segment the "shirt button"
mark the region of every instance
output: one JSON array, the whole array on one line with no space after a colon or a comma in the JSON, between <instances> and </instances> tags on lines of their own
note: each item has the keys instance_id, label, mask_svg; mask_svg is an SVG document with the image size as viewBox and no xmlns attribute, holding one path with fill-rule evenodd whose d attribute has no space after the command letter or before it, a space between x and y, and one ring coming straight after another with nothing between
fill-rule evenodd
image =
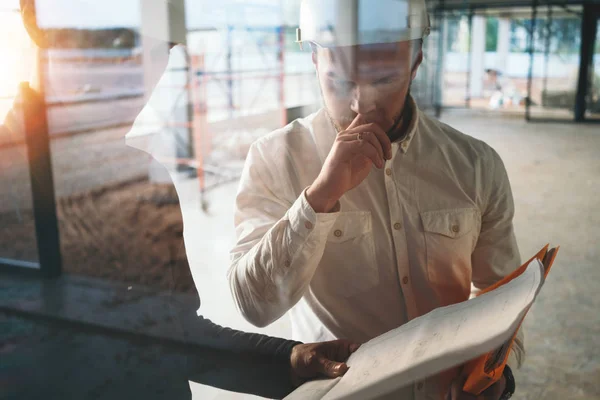
<instances>
[{"instance_id":1,"label":"shirt button","mask_svg":"<svg viewBox=\"0 0 600 400\"><path fill-rule=\"evenodd\" d=\"M307 221L305 223L306 230L307 229L309 230L313 228L313 224L311 222Z\"/></svg>"},{"instance_id":2,"label":"shirt button","mask_svg":"<svg viewBox=\"0 0 600 400\"><path fill-rule=\"evenodd\" d=\"M390 176L392 175L392 170L389 168L387 170L386 168L386 173L389 177Z\"/></svg>"},{"instance_id":3,"label":"shirt button","mask_svg":"<svg viewBox=\"0 0 600 400\"><path fill-rule=\"evenodd\" d=\"M287 260L284 262L284 266L287 268L289 268L291 264L290 261L291 260Z\"/></svg>"},{"instance_id":4,"label":"shirt button","mask_svg":"<svg viewBox=\"0 0 600 400\"><path fill-rule=\"evenodd\" d=\"M452 227L452 231L455 233L457 233L461 230L460 229L459 225L454 225Z\"/></svg>"},{"instance_id":5,"label":"shirt button","mask_svg":"<svg viewBox=\"0 0 600 400\"><path fill-rule=\"evenodd\" d=\"M403 283L406 285L407 283L408 285L409 279L406 275L403 279Z\"/></svg>"},{"instance_id":6,"label":"shirt button","mask_svg":"<svg viewBox=\"0 0 600 400\"><path fill-rule=\"evenodd\" d=\"M395 223L394 225L394 229L396 230L400 230L402 228L402 224L400 223Z\"/></svg>"},{"instance_id":7,"label":"shirt button","mask_svg":"<svg viewBox=\"0 0 600 400\"><path fill-rule=\"evenodd\" d=\"M342 237L343 233L342 231L338 229L339 230L335 230L334 233L334 235L339 238L340 237Z\"/></svg>"},{"instance_id":8,"label":"shirt button","mask_svg":"<svg viewBox=\"0 0 600 400\"><path fill-rule=\"evenodd\" d=\"M423 383L421 382L419 382L417 386L418 391L419 390L422 390L423 388Z\"/></svg>"}]
</instances>

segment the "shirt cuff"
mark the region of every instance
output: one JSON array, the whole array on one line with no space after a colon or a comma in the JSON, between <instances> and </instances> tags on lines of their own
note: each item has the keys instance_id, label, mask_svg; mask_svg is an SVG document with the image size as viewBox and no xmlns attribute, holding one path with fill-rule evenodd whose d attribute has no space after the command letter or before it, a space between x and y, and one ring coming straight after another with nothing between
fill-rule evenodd
<instances>
[{"instance_id":1,"label":"shirt cuff","mask_svg":"<svg viewBox=\"0 0 600 400\"><path fill-rule=\"evenodd\" d=\"M341 207L338 201L331 213L316 213L306 198L306 192L308 188L306 188L288 211L288 216L292 230L302 237L306 238L312 233L328 235L339 215Z\"/></svg>"}]
</instances>

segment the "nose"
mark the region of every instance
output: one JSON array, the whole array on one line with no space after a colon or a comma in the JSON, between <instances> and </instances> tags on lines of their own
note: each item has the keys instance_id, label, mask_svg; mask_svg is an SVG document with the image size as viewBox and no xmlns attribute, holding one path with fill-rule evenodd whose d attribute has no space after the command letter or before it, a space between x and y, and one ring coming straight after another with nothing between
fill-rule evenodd
<instances>
[{"instance_id":1,"label":"nose","mask_svg":"<svg viewBox=\"0 0 600 400\"><path fill-rule=\"evenodd\" d=\"M351 104L352 111L358 114L367 114L375 110L376 106L376 101L375 103L376 95L375 90L376 89L357 85L353 91L353 96Z\"/></svg>"}]
</instances>

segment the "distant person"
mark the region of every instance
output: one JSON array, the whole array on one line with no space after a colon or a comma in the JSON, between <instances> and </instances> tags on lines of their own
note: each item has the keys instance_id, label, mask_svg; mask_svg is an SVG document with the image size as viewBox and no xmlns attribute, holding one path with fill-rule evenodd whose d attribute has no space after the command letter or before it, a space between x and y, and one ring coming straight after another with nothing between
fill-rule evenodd
<instances>
[{"instance_id":1,"label":"distant person","mask_svg":"<svg viewBox=\"0 0 600 400\"><path fill-rule=\"evenodd\" d=\"M425 0L373 0L358 2L357 10L348 10L348 3L340 0L301 0L298 42L312 54L324 106L317 112L259 139L251 147L238 192L235 219L237 242L231 252L232 263L228 274L233 297L242 315L255 326L265 327L290 312L294 339L309 341L331 340L344 337L363 343L438 308L468 300L472 294L497 282L520 266L520 257L513 229L514 204L509 181L502 159L490 146L429 117L420 110L409 92L423 58L422 42L431 30ZM472 399L461 390L461 368L456 368L400 390L391 398L412 399ZM480 398L497 400L512 395L505 375ZM510 367L519 367L524 353L522 335L511 350Z\"/></svg>"},{"instance_id":2,"label":"distant person","mask_svg":"<svg viewBox=\"0 0 600 400\"><path fill-rule=\"evenodd\" d=\"M343 375L348 368L345 361L359 346L349 340L335 340L306 344L296 341L274 338L259 334L241 332L220 326L197 315L195 309L187 309L173 315L172 334L182 338L184 331L192 335L205 335L220 348L229 350L235 355L215 360L208 372L203 361L204 353L202 349L191 344L186 348L177 350L187 354L187 364L174 371L160 365L155 367L162 370L160 374L171 386L164 398L191 398L188 380L194 381L230 390L272 397L282 397L306 380L319 377L337 377ZM177 251L181 252L180 257L186 259L186 270L165 269L165 275L171 278L171 288L188 287L195 288L185 254L183 235L183 222L179 211L177 221L170 221L169 229L180 232L180 242ZM21 12L26 29L34 42L42 48L52 47L45 32L37 23L35 0L21 0ZM142 379L125 379L127 388L115 387L115 383L106 389L111 399L132 398L127 393L135 393L134 383L146 385ZM166 68L169 55L166 50L153 60L156 83ZM117 362L111 371L90 370L89 374L104 374L123 378L125 373ZM25 105L45 112L42 98L40 103ZM15 120L7 121L7 126L18 129L19 124ZM133 156L139 151L129 147L128 152ZM134 117L142 110L134 109L130 117ZM31 374L31 384L36 385L35 374ZM49 398L53 396L52 388L46 388ZM135 345L126 351L137 352ZM134 242L134 238L123 237L124 242L130 240ZM91 367L73 365L73 369ZM133 234L143 235L147 232L137 231ZM172 49L177 43L170 43L168 47ZM92 7L103 7L99 2ZM33 93L29 97L34 98L37 94ZM61 9L53 9L59 14ZM174 302L173 309L178 309ZM177 196L173 187L172 193ZM136 266L143 269L144 265Z\"/></svg>"},{"instance_id":3,"label":"distant person","mask_svg":"<svg viewBox=\"0 0 600 400\"><path fill-rule=\"evenodd\" d=\"M492 109L501 109L504 105L504 94L502 90L502 86L499 80L500 72L494 69L486 69L486 73L493 89L492 97L490 97L489 106Z\"/></svg>"}]
</instances>

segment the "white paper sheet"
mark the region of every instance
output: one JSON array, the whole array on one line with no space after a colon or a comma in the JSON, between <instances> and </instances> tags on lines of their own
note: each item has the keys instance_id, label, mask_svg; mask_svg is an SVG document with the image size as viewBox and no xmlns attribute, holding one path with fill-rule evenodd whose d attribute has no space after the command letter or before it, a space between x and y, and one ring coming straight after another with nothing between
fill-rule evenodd
<instances>
[{"instance_id":1,"label":"white paper sheet","mask_svg":"<svg viewBox=\"0 0 600 400\"><path fill-rule=\"evenodd\" d=\"M380 336L364 344L348 359L349 370L323 398L324 400L353 399L365 400L389 393L422 379L466 362L482 354L496 349L510 338L534 300L543 282L542 264L535 259L521 276L491 292L465 302L437 309L398 328ZM304 396L304 400L322 398Z\"/></svg>"},{"instance_id":2,"label":"white paper sheet","mask_svg":"<svg viewBox=\"0 0 600 400\"><path fill-rule=\"evenodd\" d=\"M319 399L323 398L342 378L336 378L334 379L329 379L310 381L304 384L297 389L289 395L285 397L285 400L296 400Z\"/></svg>"}]
</instances>

